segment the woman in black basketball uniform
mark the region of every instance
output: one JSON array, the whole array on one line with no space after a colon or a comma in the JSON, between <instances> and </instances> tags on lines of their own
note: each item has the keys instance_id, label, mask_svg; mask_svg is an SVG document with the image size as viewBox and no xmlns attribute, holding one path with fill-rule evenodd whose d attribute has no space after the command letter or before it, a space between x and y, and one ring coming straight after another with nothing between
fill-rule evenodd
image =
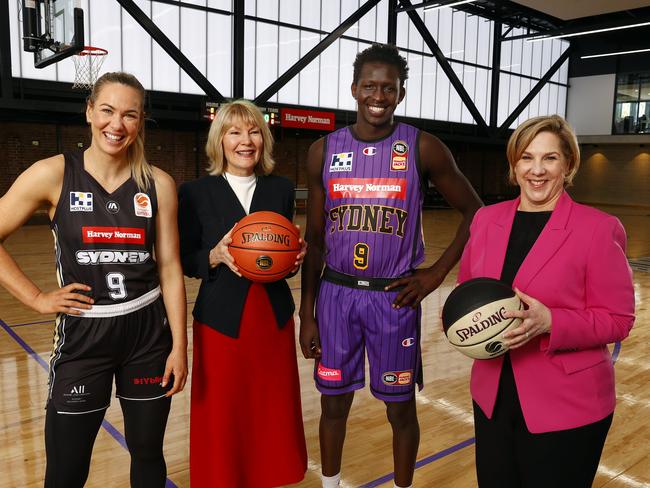
<instances>
[{"instance_id":1,"label":"woman in black basketball uniform","mask_svg":"<svg viewBox=\"0 0 650 488\"><path fill-rule=\"evenodd\" d=\"M93 139L88 150L71 152L38 161L24 172L0 200L0 240L4 240L42 206L47 206L55 241L57 280L61 288L50 292L41 291L0 245L0 283L22 302L42 314L56 313L55 343L51 361L45 429L47 464L45 480L46 488L82 488L87 478L93 444L109 403L113 377L124 416L126 441L131 455L131 487L164 487L167 472L162 449L171 396L183 389L187 374L185 295L176 222L177 204L174 179L148 164L144 155L144 88L134 76L119 72L102 75L96 82L87 102L86 115Z\"/></svg>"},{"instance_id":2,"label":"woman in black basketball uniform","mask_svg":"<svg viewBox=\"0 0 650 488\"><path fill-rule=\"evenodd\" d=\"M194 309L192 388L190 434L190 486L204 488L266 488L296 483L302 479L306 470L307 458L302 419L293 316L294 304L289 287L284 279L266 284L253 283L240 275L227 247L231 240L231 231L236 222L250 213L261 210L274 211L292 220L294 207L293 184L287 179L270 174L275 164L272 157L273 139L259 109L249 102L238 100L221 106L210 128L206 148L210 160L209 175L182 185L179 191L179 222L183 268L187 276L203 279ZM304 244L295 266L302 262L305 252Z\"/></svg>"}]
</instances>

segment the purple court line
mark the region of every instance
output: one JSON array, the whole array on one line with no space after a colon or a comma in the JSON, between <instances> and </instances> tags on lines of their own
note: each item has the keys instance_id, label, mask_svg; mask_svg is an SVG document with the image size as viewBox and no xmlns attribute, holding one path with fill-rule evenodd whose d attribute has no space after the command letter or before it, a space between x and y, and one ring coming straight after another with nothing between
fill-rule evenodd
<instances>
[{"instance_id":1,"label":"purple court line","mask_svg":"<svg viewBox=\"0 0 650 488\"><path fill-rule=\"evenodd\" d=\"M46 372L50 371L48 365L36 352L1 319L0 320L0 326L34 359L41 365ZM107 432L123 447L128 450L124 436L111 424L107 420L103 420L102 425ZM179 488L172 481L167 478L165 488Z\"/></svg>"},{"instance_id":2,"label":"purple court line","mask_svg":"<svg viewBox=\"0 0 650 488\"><path fill-rule=\"evenodd\" d=\"M54 323L55 319L53 318L54 319L39 321L26 323L16 324L9 326L11 328L34 325L39 325L43 324Z\"/></svg>"},{"instance_id":3,"label":"purple court line","mask_svg":"<svg viewBox=\"0 0 650 488\"><path fill-rule=\"evenodd\" d=\"M439 459L447 456L475 443L475 438L472 437L446 449L416 462L415 467L417 469ZM360 488L373 488L390 481L394 479L394 474L391 473L361 486Z\"/></svg>"}]
</instances>

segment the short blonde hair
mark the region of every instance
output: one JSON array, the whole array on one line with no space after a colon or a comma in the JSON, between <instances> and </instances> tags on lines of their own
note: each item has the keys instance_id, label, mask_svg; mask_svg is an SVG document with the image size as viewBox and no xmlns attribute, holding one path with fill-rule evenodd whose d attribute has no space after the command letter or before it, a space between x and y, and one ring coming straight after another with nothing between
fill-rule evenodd
<instances>
[{"instance_id":1,"label":"short blonde hair","mask_svg":"<svg viewBox=\"0 0 650 488\"><path fill-rule=\"evenodd\" d=\"M507 145L507 157L509 164L509 182L516 185L516 178L514 169L517 163L521 158L526 149L537 135L542 132L549 132L554 134L559 138L563 155L567 161L567 172L564 179L564 187L572 186L572 181L580 166L580 151L575 132L565 119L558 115L551 115L532 118L519 125L510 138Z\"/></svg>"},{"instance_id":2,"label":"short blonde hair","mask_svg":"<svg viewBox=\"0 0 650 488\"><path fill-rule=\"evenodd\" d=\"M237 122L254 126L260 129L263 140L263 152L260 160L255 167L255 173L267 175L271 173L275 165L272 153L274 140L259 108L249 101L240 99L222 105L218 110L209 130L206 146L206 153L210 161L207 170L211 175L220 175L225 172L227 165L224 155L222 142L226 132Z\"/></svg>"}]
</instances>

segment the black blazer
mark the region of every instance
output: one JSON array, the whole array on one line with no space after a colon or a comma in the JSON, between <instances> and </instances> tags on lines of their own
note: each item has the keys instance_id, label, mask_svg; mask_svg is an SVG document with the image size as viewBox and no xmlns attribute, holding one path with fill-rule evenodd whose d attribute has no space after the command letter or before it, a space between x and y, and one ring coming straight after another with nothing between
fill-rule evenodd
<instances>
[{"instance_id":1,"label":"black blazer","mask_svg":"<svg viewBox=\"0 0 650 488\"><path fill-rule=\"evenodd\" d=\"M231 337L238 337L242 310L251 282L247 279L236 275L226 266L221 264L214 268L209 268L209 252L235 224L246 215L245 211L231 187L223 177L210 175L181 185L179 192L179 212L180 250L183 269L187 276L203 279L192 314L195 319ZM250 212L265 210L277 212L292 220L294 208L294 187L292 182L279 176L259 176L251 203ZM265 284L278 327L282 328L293 315L295 305L287 282L283 280Z\"/></svg>"}]
</instances>

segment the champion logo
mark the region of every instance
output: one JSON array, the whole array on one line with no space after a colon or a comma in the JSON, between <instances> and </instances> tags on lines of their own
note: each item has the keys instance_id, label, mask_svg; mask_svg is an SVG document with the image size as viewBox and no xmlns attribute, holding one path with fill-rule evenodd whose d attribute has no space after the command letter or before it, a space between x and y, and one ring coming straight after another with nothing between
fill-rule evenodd
<instances>
[{"instance_id":1,"label":"champion logo","mask_svg":"<svg viewBox=\"0 0 650 488\"><path fill-rule=\"evenodd\" d=\"M408 337L410 338L405 338L401 343L403 347L410 347L414 345L415 343L415 339L412 337Z\"/></svg>"},{"instance_id":2,"label":"champion logo","mask_svg":"<svg viewBox=\"0 0 650 488\"><path fill-rule=\"evenodd\" d=\"M375 155L377 151L376 147L370 146L369 147L365 147L362 151L364 155L369 156L373 156Z\"/></svg>"}]
</instances>

